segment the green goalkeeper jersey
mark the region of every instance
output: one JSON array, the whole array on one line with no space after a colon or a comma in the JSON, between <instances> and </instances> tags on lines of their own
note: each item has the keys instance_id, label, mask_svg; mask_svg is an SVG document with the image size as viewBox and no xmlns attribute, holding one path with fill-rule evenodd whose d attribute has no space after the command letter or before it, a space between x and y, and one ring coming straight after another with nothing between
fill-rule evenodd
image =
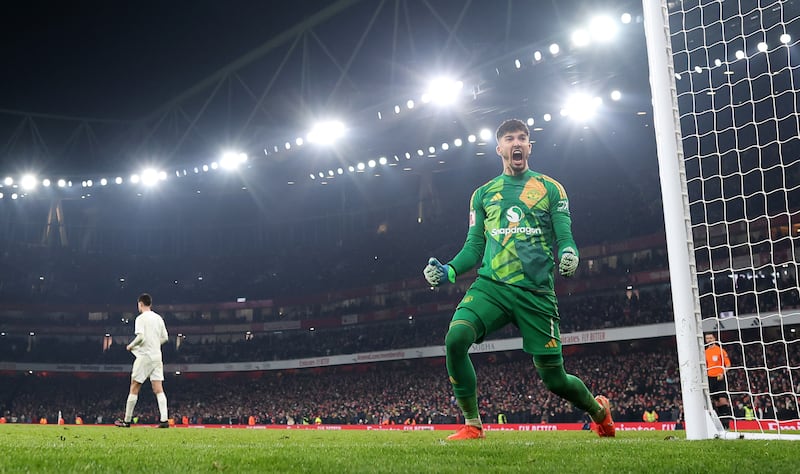
<instances>
[{"instance_id":1,"label":"green goalkeeper jersey","mask_svg":"<svg viewBox=\"0 0 800 474\"><path fill-rule=\"evenodd\" d=\"M537 292L554 294L554 250L561 252L567 247L574 248L577 255L577 247L572 237L568 198L564 189L557 181L543 174L529 170L519 176L500 175L480 187L473 193L470 203L469 228L466 241L462 249L449 263L457 275L468 271L481 261L478 275L498 282L519 286Z\"/></svg>"}]
</instances>

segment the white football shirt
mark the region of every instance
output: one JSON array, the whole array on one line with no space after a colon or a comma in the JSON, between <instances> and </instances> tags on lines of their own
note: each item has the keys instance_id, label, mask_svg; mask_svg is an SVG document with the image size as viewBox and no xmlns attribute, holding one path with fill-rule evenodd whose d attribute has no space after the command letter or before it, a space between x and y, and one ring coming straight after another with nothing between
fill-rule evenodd
<instances>
[{"instance_id":1,"label":"white football shirt","mask_svg":"<svg viewBox=\"0 0 800 474\"><path fill-rule=\"evenodd\" d=\"M152 311L146 311L137 316L135 323L135 335L142 334L143 342L132 349L132 353L137 357L147 357L152 360L162 360L161 345L168 340L168 334L162 317L158 314Z\"/></svg>"}]
</instances>

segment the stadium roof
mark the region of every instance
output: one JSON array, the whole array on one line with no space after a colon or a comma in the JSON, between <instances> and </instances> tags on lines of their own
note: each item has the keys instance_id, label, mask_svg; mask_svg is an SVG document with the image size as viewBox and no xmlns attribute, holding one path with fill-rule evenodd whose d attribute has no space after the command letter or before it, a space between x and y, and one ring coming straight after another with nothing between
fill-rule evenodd
<instances>
[{"instance_id":1,"label":"stadium roof","mask_svg":"<svg viewBox=\"0 0 800 474\"><path fill-rule=\"evenodd\" d=\"M121 173L147 159L173 171L210 161L225 148L243 150L266 161L285 159L287 145L295 146L316 120L339 116L354 130L348 150L337 150L338 156L396 154L401 143L413 151L472 131L483 124L495 127L498 118L559 112L555 100L571 88L587 87L602 95L617 87L639 95L636 106L648 104L643 63L643 32L636 20L641 8L639 1L618 1L601 6L589 1L512 1L340 0L327 2L138 2L134 5L83 2L69 5L47 2L13 4L3 16L4 86L0 92L0 174L9 175L31 169L43 173ZM634 19L625 38L600 52L578 53L570 45L569 32L587 23L593 14L605 13L616 19L628 11ZM448 75L462 81L466 99L459 109L416 111L406 114L434 76ZM386 121L399 106L405 117ZM553 42L562 45L558 55L547 52ZM303 170L281 176L309 176L308 169Z\"/></svg>"}]
</instances>

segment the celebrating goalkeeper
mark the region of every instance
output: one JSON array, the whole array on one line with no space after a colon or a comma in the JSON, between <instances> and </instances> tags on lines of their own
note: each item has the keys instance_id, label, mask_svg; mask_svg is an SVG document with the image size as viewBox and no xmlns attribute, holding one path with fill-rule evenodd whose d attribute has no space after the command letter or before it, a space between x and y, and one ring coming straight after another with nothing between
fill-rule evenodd
<instances>
[{"instance_id":1,"label":"celebrating goalkeeper","mask_svg":"<svg viewBox=\"0 0 800 474\"><path fill-rule=\"evenodd\" d=\"M524 351L532 355L537 372L548 389L588 413L594 422L594 428L600 437L613 437L615 433L608 399L603 396L594 397L580 379L565 372L560 339L558 307L554 289L554 249L558 254L560 275L567 277L574 275L580 259L572 235L568 199L564 188L553 179L529 169L528 160L532 146L528 127L521 120L505 120L496 131L497 153L502 159L503 173L477 189L470 200L469 228L463 249L446 265L431 257L423 272L428 283L434 286L455 282L456 278L481 262L476 281L470 286L454 313L446 337L446 366L457 402L465 417L465 426L447 438L453 440L484 438L478 407L476 374L468 353L471 344L482 342L487 335L509 324L517 325L522 337Z\"/></svg>"}]
</instances>

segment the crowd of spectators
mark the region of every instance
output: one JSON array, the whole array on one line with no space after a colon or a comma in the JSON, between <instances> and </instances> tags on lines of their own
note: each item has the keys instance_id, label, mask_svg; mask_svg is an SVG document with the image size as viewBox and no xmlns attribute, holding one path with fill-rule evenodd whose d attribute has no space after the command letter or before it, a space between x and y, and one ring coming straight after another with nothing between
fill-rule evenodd
<instances>
[{"instance_id":1,"label":"crowd of spectators","mask_svg":"<svg viewBox=\"0 0 800 474\"><path fill-rule=\"evenodd\" d=\"M194 423L243 423L252 415L262 424L283 424L321 417L324 423L362 424L399 423L457 423L460 412L454 402L442 358L420 361L405 361L334 368L273 372L229 373L199 376L170 376L165 383L172 415L179 420L185 416ZM646 348L623 353L574 355L567 357L567 368L580 376L594 392L608 394L614 401L617 419L637 421L644 406L655 405L665 420L674 420L680 408L675 351L656 351ZM86 422L108 423L121 413L128 380L122 375L51 374L45 375L1 375L0 405L6 417L24 421L52 418L59 409L67 417L81 416ZM510 422L585 422L584 414L557 397L550 396L539 379L529 357L518 351L476 356L482 417L488 422L496 421L498 413L504 413ZM155 403L145 390L137 408L142 422L154 420L157 413Z\"/></svg>"},{"instance_id":2,"label":"crowd of spectators","mask_svg":"<svg viewBox=\"0 0 800 474\"><path fill-rule=\"evenodd\" d=\"M325 424L438 423L461 423L460 413L454 401L442 358L423 360L272 372L169 375L165 383L169 399L171 416L181 423L184 418L191 424L246 424L251 415L260 424L298 424L318 418ZM653 407L662 421L678 421L681 417L680 382L674 343L666 339L586 346L565 356L567 370L582 378L592 392L606 394L612 401L615 420L640 421L644 410ZM2 374L0 378L0 411L9 421L36 422L43 417L53 423L59 410L69 422L78 415L87 423L108 423L121 414L128 382L126 374ZM510 423L587 422L585 415L562 399L550 395L539 379L529 357L519 351L473 355L478 374L480 411L483 422L495 422L501 412ZM734 408L734 416L742 418L744 405L753 407L758 417L768 419L799 419L800 415L791 385L797 376L786 364L797 366L798 353L788 362L777 350L766 352L767 362L783 369L744 368L746 352L757 358L756 350L745 349L738 352L729 350L734 364L727 381ZM154 398L145 389L136 408L141 423L153 423L158 413Z\"/></svg>"}]
</instances>

